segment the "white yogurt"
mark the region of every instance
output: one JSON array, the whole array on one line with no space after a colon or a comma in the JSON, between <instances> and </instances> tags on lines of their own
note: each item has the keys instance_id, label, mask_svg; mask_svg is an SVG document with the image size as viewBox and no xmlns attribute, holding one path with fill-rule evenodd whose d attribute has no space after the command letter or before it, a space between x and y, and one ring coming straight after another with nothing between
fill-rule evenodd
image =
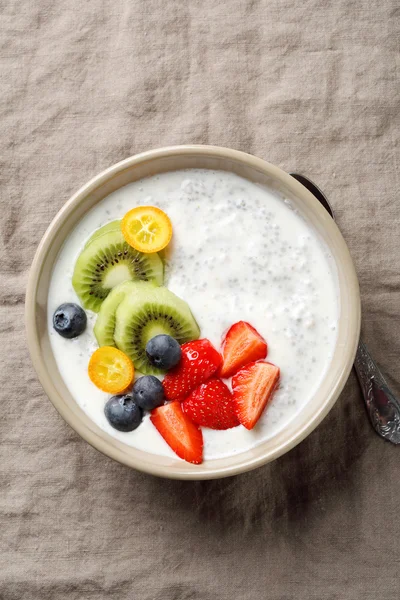
<instances>
[{"instance_id":1,"label":"white yogurt","mask_svg":"<svg viewBox=\"0 0 400 600\"><path fill-rule=\"evenodd\" d=\"M334 350L339 309L335 269L326 249L315 233L288 203L267 189L227 172L204 170L188 170L162 174L130 184L111 194L88 213L66 240L55 265L48 296L48 322L51 344L60 373L75 400L97 425L124 443L152 453L176 457L147 417L135 432L119 433L108 424L103 411L105 402L109 396L96 388L87 376L87 367L90 356L97 346L92 330L97 315L88 311L88 326L86 332L74 340L63 339L52 328L53 311L63 302L79 302L70 282L75 262L86 241L95 230L110 221L121 217L130 209L139 205L155 205L168 213L173 225L173 237L166 267L165 285L188 303L201 329L201 337L208 338L218 349L225 329L241 319L250 322L268 342L268 360L281 368L281 386L252 432L241 426L227 431L203 429L205 459L217 458L242 452L275 435L290 422L315 393L329 365Z\"/></svg>"}]
</instances>

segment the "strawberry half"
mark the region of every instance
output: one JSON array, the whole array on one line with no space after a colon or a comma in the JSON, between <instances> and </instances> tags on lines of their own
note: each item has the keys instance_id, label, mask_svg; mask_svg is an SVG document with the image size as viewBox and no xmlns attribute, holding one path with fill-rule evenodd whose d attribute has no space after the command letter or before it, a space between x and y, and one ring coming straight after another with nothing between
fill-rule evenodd
<instances>
[{"instance_id":1,"label":"strawberry half","mask_svg":"<svg viewBox=\"0 0 400 600\"><path fill-rule=\"evenodd\" d=\"M238 426L239 422L236 414L232 394L226 385L219 379L212 379L198 386L183 403L182 409L194 423L209 428L219 430L226 430Z\"/></svg>"},{"instance_id":2,"label":"strawberry half","mask_svg":"<svg viewBox=\"0 0 400 600\"><path fill-rule=\"evenodd\" d=\"M267 343L259 333L248 322L240 321L231 326L226 335L223 341L223 364L220 373L221 377L227 378L233 375L240 368L251 362L263 359L267 356Z\"/></svg>"},{"instance_id":3,"label":"strawberry half","mask_svg":"<svg viewBox=\"0 0 400 600\"><path fill-rule=\"evenodd\" d=\"M156 408L152 411L150 419L163 438L175 453L181 458L186 461L194 464L198 464L202 463L203 457L203 438L202 433L198 426L191 422L189 418L183 413L180 403L176 401Z\"/></svg>"},{"instance_id":4,"label":"strawberry half","mask_svg":"<svg viewBox=\"0 0 400 600\"><path fill-rule=\"evenodd\" d=\"M207 339L202 339L186 343L181 346L182 356L181 360L177 367L167 373L163 381L164 391L167 398L171 400L187 397L190 392L199 385L209 379L218 369L222 362L222 357Z\"/></svg>"},{"instance_id":5,"label":"strawberry half","mask_svg":"<svg viewBox=\"0 0 400 600\"><path fill-rule=\"evenodd\" d=\"M269 400L270 400L279 380L280 374L280 369L276 366L267 362L262 361L248 364L235 374L232 380L233 395L237 415L241 424L248 429L252 429L256 424Z\"/></svg>"}]
</instances>

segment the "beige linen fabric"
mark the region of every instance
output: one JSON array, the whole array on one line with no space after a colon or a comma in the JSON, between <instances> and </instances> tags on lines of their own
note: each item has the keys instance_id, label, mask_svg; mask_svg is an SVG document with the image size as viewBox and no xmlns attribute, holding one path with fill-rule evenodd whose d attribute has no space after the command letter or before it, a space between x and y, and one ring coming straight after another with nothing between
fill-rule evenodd
<instances>
[{"instance_id":1,"label":"beige linen fabric","mask_svg":"<svg viewBox=\"0 0 400 600\"><path fill-rule=\"evenodd\" d=\"M177 143L211 143L255 153L287 170L299 170L314 178L332 201L339 223L354 258L362 289L364 337L399 395L400 307L399 92L399 8L397 0L175 0L35 0L3 0L0 18L1 299L0 512L0 600L137 600L398 600L400 541L400 449L380 440L369 427L354 374L328 418L305 442L276 462L245 475L210 483L165 481L138 473L111 461L87 445L63 422L43 393L30 363L24 335L23 306L27 273L37 244L54 215L77 188L104 168L139 151Z\"/></svg>"}]
</instances>

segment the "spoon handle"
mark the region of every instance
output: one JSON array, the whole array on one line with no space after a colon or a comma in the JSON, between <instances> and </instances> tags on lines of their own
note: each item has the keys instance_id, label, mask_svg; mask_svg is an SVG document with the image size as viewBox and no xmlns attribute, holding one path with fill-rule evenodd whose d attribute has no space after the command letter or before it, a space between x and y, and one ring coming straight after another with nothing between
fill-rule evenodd
<instances>
[{"instance_id":1,"label":"spoon handle","mask_svg":"<svg viewBox=\"0 0 400 600\"><path fill-rule=\"evenodd\" d=\"M389 388L380 370L370 354L364 342L360 340L357 351L355 361L355 370L361 386L365 403L369 417L374 428L379 435L391 442L395 444L400 444L400 402L394 395Z\"/></svg>"}]
</instances>

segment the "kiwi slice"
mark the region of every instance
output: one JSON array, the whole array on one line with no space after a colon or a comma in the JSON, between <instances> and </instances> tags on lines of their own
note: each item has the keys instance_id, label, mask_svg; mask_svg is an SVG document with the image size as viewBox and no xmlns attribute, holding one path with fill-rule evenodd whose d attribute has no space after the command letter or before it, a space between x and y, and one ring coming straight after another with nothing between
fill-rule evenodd
<instances>
[{"instance_id":1,"label":"kiwi slice","mask_svg":"<svg viewBox=\"0 0 400 600\"><path fill-rule=\"evenodd\" d=\"M114 339L117 347L127 354L132 360L136 369L145 374L162 374L162 371L152 366L148 360L145 352L146 344L150 339L159 334L166 334L175 338L180 344L198 338L200 334L199 328L186 302L179 298L165 287L156 287L148 283L137 282L134 293L130 291L116 309L116 313Z\"/></svg>"},{"instance_id":2,"label":"kiwi slice","mask_svg":"<svg viewBox=\"0 0 400 600\"><path fill-rule=\"evenodd\" d=\"M137 280L154 281L161 286L163 282L163 264L157 253L144 254L131 247L125 240L120 230L113 230L100 235L84 248L77 260L72 279L73 286L82 303L85 308L98 312L103 301L114 287L123 282L129 280L133 281Z\"/></svg>"},{"instance_id":3,"label":"kiwi slice","mask_svg":"<svg viewBox=\"0 0 400 600\"><path fill-rule=\"evenodd\" d=\"M87 241L85 245L85 248L93 241L95 240L102 235L111 231L120 231L121 227L121 222L120 220L116 220L111 222L110 222L96 230L92 235Z\"/></svg>"},{"instance_id":4,"label":"kiwi slice","mask_svg":"<svg viewBox=\"0 0 400 600\"><path fill-rule=\"evenodd\" d=\"M128 293L134 293L139 283L140 282L126 281L113 288L101 305L93 330L99 346L115 346L114 337L116 311L119 305Z\"/></svg>"}]
</instances>

